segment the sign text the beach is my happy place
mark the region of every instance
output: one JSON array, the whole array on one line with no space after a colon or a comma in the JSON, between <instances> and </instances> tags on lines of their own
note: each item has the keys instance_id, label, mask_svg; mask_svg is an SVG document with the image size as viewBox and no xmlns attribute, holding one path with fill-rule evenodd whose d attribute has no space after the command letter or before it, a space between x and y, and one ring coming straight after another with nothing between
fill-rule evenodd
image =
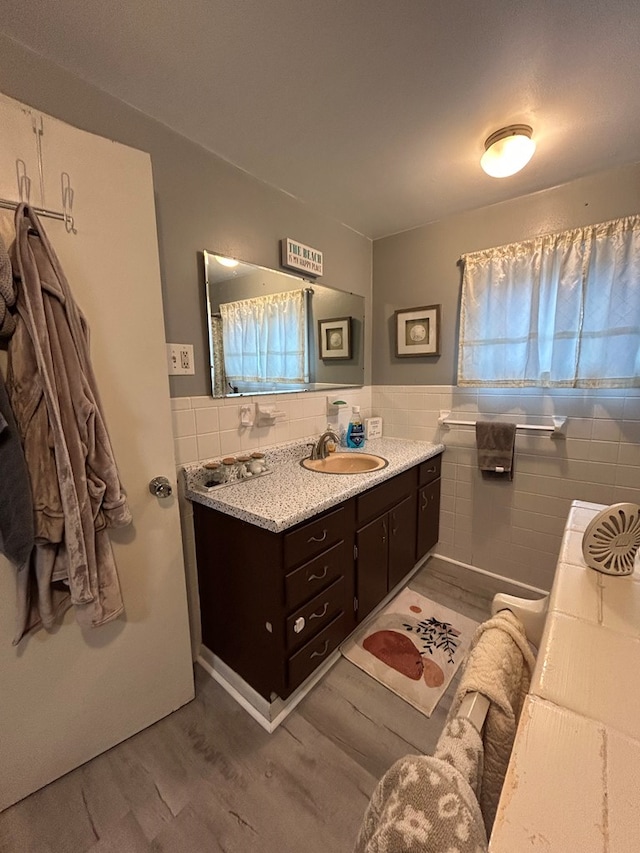
<instances>
[{"instance_id":1,"label":"sign text the beach is my happy place","mask_svg":"<svg viewBox=\"0 0 640 853\"><path fill-rule=\"evenodd\" d=\"M304 271L315 276L321 276L323 273L323 253L318 250L300 243L290 238L286 238L281 241L282 251L282 257L281 261L282 265L291 268Z\"/></svg>"}]
</instances>

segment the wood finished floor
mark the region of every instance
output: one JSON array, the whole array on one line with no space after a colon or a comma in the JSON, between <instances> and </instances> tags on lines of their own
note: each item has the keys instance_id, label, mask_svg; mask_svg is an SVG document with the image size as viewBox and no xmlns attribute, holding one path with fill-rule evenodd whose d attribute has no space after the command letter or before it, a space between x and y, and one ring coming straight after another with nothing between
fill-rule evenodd
<instances>
[{"instance_id":1,"label":"wood finished floor","mask_svg":"<svg viewBox=\"0 0 640 853\"><path fill-rule=\"evenodd\" d=\"M196 666L196 697L191 703L0 814L0 853L216 853L349 853L352 849L366 804L379 777L398 758L408 753L432 753L457 683L455 678L430 719L424 716L342 657L337 664L273 734L269 735L210 678ZM490 579L468 573L461 579L451 565L432 558L410 582L412 587L430 598L480 622L488 617L491 598L497 590Z\"/></svg>"}]
</instances>

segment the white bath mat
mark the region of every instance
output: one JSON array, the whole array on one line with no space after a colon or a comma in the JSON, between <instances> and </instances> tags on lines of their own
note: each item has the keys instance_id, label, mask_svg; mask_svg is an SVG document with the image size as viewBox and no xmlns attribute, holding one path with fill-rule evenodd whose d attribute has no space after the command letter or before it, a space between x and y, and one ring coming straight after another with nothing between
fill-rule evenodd
<instances>
[{"instance_id":1,"label":"white bath mat","mask_svg":"<svg viewBox=\"0 0 640 853\"><path fill-rule=\"evenodd\" d=\"M387 607L343 644L341 651L346 658L426 715L430 716L467 653L478 623L428 599L409 588L405 588Z\"/></svg>"}]
</instances>

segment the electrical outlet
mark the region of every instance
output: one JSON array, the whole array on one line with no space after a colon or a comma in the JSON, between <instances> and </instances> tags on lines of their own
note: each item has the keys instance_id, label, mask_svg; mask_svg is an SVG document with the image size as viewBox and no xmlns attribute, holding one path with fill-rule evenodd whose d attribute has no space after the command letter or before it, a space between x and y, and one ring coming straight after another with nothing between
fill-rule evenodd
<instances>
[{"instance_id":1,"label":"electrical outlet","mask_svg":"<svg viewBox=\"0 0 640 853\"><path fill-rule=\"evenodd\" d=\"M187 344L183 344L167 343L167 347L168 375L195 375L193 345Z\"/></svg>"}]
</instances>

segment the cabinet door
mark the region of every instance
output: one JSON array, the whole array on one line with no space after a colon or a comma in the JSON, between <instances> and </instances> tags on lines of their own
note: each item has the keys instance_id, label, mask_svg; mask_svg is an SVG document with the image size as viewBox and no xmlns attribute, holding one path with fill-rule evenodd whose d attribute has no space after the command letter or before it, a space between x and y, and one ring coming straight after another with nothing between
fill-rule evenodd
<instances>
[{"instance_id":1,"label":"cabinet door","mask_svg":"<svg viewBox=\"0 0 640 853\"><path fill-rule=\"evenodd\" d=\"M414 566L416 561L416 493L414 492L390 511L388 517L389 534L388 585L389 590L396 586L411 570Z\"/></svg>"},{"instance_id":2,"label":"cabinet door","mask_svg":"<svg viewBox=\"0 0 640 853\"><path fill-rule=\"evenodd\" d=\"M420 559L437 543L439 536L440 486L441 481L439 479L418 490L417 531L417 549L416 558Z\"/></svg>"},{"instance_id":3,"label":"cabinet door","mask_svg":"<svg viewBox=\"0 0 640 853\"><path fill-rule=\"evenodd\" d=\"M388 524L388 515L384 514L359 530L356 535L357 553L357 580L358 622L374 609L387 594Z\"/></svg>"}]
</instances>

